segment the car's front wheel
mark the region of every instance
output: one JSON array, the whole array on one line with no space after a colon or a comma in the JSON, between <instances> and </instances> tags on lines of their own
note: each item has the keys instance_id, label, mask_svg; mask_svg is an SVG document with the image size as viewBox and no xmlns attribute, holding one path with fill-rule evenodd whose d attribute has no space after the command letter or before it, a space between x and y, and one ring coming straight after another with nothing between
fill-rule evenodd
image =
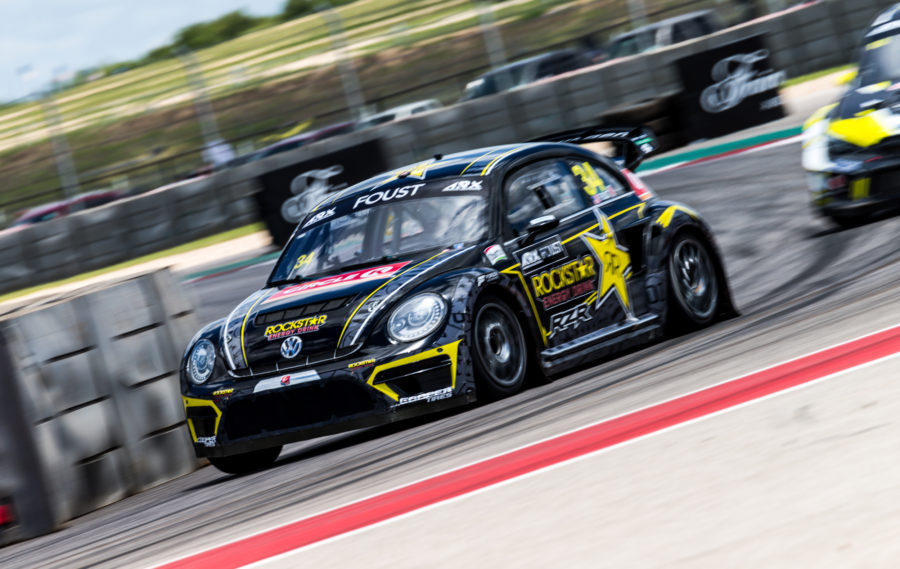
<instances>
[{"instance_id":1,"label":"car's front wheel","mask_svg":"<svg viewBox=\"0 0 900 569\"><path fill-rule=\"evenodd\" d=\"M707 245L693 234L686 233L678 236L671 249L668 261L668 269L670 290L669 301L669 319L670 329L694 329L710 324L714 318L720 301L720 292L715 263Z\"/></svg>"},{"instance_id":2,"label":"car's front wheel","mask_svg":"<svg viewBox=\"0 0 900 569\"><path fill-rule=\"evenodd\" d=\"M223 457L210 457L209 460L212 465L223 472L231 474L244 474L265 469L274 463L282 450L282 446L279 446L267 448L231 456Z\"/></svg>"},{"instance_id":3,"label":"car's front wheel","mask_svg":"<svg viewBox=\"0 0 900 569\"><path fill-rule=\"evenodd\" d=\"M473 322L472 343L478 390L490 400L514 394L522 388L526 375L528 358L522 328L517 318L506 304L494 297L485 297L477 306Z\"/></svg>"}]
</instances>

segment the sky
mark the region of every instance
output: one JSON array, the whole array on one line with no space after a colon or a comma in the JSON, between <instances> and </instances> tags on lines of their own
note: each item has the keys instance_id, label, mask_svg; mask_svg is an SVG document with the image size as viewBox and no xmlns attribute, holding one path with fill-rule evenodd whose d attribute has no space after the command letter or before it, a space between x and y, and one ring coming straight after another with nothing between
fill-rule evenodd
<instances>
[{"instance_id":1,"label":"sky","mask_svg":"<svg viewBox=\"0 0 900 569\"><path fill-rule=\"evenodd\" d=\"M192 24L213 19L230 11L241 9L252 15L272 15L281 11L287 0L0 0L0 101L14 100L39 89L64 72L70 73L101 64L134 59L157 47L170 43L178 29Z\"/></svg>"}]
</instances>

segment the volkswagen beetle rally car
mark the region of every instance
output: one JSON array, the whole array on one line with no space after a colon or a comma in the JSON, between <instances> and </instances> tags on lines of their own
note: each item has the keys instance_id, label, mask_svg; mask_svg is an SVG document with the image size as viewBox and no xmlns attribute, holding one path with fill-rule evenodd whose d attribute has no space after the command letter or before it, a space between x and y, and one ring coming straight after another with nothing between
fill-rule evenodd
<instances>
[{"instance_id":1,"label":"volkswagen beetle rally car","mask_svg":"<svg viewBox=\"0 0 900 569\"><path fill-rule=\"evenodd\" d=\"M849 83L848 89L837 102L818 110L804 125L802 163L807 175L814 210L842 225L858 223L868 217L887 213L900 207L900 3L879 15L864 35L858 70L845 74L842 80Z\"/></svg>"},{"instance_id":2,"label":"volkswagen beetle rally car","mask_svg":"<svg viewBox=\"0 0 900 569\"><path fill-rule=\"evenodd\" d=\"M196 453L227 473L263 468L276 459L284 443L396 420L474 401L476 397L497 398L518 392L528 375L539 378L660 336L666 328L700 327L733 310L725 272L710 229L697 213L686 206L658 199L630 170L580 146L561 142L539 142L488 148L442 157L367 180L326 198L299 223L262 289L251 295L226 317L203 328L188 345L181 368L183 400ZM621 132L601 129L561 138L579 142L614 140L626 142L625 166L634 168L655 143L645 131Z\"/></svg>"}]
</instances>

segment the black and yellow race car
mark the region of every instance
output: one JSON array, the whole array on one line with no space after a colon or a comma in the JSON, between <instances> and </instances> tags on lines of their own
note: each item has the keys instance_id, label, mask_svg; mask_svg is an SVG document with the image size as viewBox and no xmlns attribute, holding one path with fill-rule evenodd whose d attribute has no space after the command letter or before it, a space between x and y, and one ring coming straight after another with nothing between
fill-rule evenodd
<instances>
[{"instance_id":1,"label":"black and yellow race car","mask_svg":"<svg viewBox=\"0 0 900 569\"><path fill-rule=\"evenodd\" d=\"M517 393L529 377L539 379L661 336L666 331L704 326L734 311L722 261L707 223L691 208L658 199L631 170L657 146L647 130L594 129L556 136L553 141L493 147L444 156L373 178L327 197L300 222L273 269L264 288L248 297L226 318L202 328L186 349L181 374L184 406L195 452L225 472L245 472L273 463L285 443L429 413L482 398L497 398ZM623 166L586 148L561 141L606 142L622 148Z\"/></svg>"},{"instance_id":2,"label":"black and yellow race car","mask_svg":"<svg viewBox=\"0 0 900 569\"><path fill-rule=\"evenodd\" d=\"M838 101L818 110L804 125L802 163L807 173L813 207L816 212L842 225L852 225L871 217L893 212L900 209L900 3L879 14L864 36L858 69L843 74L839 82L848 84L847 90Z\"/></svg>"}]
</instances>

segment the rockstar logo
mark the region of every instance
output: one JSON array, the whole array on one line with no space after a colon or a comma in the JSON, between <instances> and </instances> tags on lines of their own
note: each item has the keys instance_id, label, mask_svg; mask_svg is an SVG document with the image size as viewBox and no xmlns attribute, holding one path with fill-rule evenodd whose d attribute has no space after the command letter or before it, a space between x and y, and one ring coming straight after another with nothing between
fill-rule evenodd
<instances>
[{"instance_id":1,"label":"rockstar logo","mask_svg":"<svg viewBox=\"0 0 900 569\"><path fill-rule=\"evenodd\" d=\"M609 296L615 293L628 319L634 319L633 313L627 289L626 281L631 273L631 260L627 249L619 244L608 218L602 214L599 210L595 210L598 220L598 229L601 234L585 233L581 238L603 269L598 272L598 283L595 307L599 307Z\"/></svg>"}]
</instances>

